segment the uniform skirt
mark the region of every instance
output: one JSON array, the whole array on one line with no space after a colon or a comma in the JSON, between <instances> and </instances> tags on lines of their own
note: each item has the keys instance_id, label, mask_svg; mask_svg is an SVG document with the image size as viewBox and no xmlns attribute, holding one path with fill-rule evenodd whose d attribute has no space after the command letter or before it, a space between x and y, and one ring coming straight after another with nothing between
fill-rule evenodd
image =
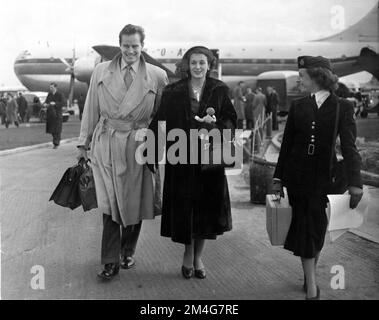
<instances>
[{"instance_id":1,"label":"uniform skirt","mask_svg":"<svg viewBox=\"0 0 379 320\"><path fill-rule=\"evenodd\" d=\"M291 223L284 246L284 248L294 253L294 255L309 259L314 258L321 250L323 248L325 236L328 224L328 219L326 214L327 198L323 195L294 195L289 192L289 203L292 208L292 219Z\"/></svg>"}]
</instances>

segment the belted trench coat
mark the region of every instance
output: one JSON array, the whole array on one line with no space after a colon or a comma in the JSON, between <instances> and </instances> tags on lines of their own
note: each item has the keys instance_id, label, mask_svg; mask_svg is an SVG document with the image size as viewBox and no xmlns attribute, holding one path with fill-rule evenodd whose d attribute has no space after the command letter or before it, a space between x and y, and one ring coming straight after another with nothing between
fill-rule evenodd
<instances>
[{"instance_id":1,"label":"belted trench coat","mask_svg":"<svg viewBox=\"0 0 379 320\"><path fill-rule=\"evenodd\" d=\"M112 216L112 220L124 226L136 224L145 219L152 219L160 213L153 204L160 200L155 198L154 185L154 176L145 164L138 164L135 157L136 149L143 143L135 140L136 131L141 128L147 128L153 115L155 102L162 89L168 82L167 73L161 69L148 63L141 57L138 71L129 89L127 89L122 76L120 66L121 52L111 61L98 64L93 72L84 108L79 140L79 144L90 148L90 154L95 182L98 205L102 212Z\"/></svg>"}]
</instances>

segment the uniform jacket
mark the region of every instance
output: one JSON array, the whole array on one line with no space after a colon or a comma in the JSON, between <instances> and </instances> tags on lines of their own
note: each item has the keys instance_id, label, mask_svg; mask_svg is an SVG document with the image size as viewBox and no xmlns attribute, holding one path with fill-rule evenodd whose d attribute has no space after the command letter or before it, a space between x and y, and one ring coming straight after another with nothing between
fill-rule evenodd
<instances>
[{"instance_id":1,"label":"uniform jacket","mask_svg":"<svg viewBox=\"0 0 379 320\"><path fill-rule=\"evenodd\" d=\"M63 120L62 111L63 103L64 103L62 94L57 91L55 94L54 94L50 92L47 97L45 101L45 103L49 104L51 102L55 102L55 106L53 106L49 105L47 109L46 120L46 133L60 133L62 130L62 118Z\"/></svg>"},{"instance_id":2,"label":"uniform jacket","mask_svg":"<svg viewBox=\"0 0 379 320\"><path fill-rule=\"evenodd\" d=\"M289 113L284 133L279 157L274 176L282 180L284 185L293 193L304 193L321 195L326 193L329 187L331 179L330 174L330 161L332 149L332 142L335 124L337 100L340 100L340 116L338 132L340 138L342 155L346 164L348 181L350 186L362 187L361 174L361 159L355 144L356 134L356 125L353 116L353 105L345 99L340 99L332 93L318 110L316 103L308 96L293 101ZM312 156L312 148L309 144L314 145L314 151ZM334 155L333 164L337 161Z\"/></svg>"},{"instance_id":3,"label":"uniform jacket","mask_svg":"<svg viewBox=\"0 0 379 320\"><path fill-rule=\"evenodd\" d=\"M98 205L102 212L112 216L113 221L125 226L139 223L143 219L151 219L160 212L154 210L154 200L153 176L147 166L136 162L135 156L136 149L143 143L135 140L135 135L138 129L149 127L156 98L161 89L169 82L165 71L148 63L141 57L138 72L128 91L121 74L120 66L121 52L113 60L98 64L93 72L84 108L79 139L79 144L91 149L90 154L95 182Z\"/></svg>"},{"instance_id":4,"label":"uniform jacket","mask_svg":"<svg viewBox=\"0 0 379 320\"><path fill-rule=\"evenodd\" d=\"M230 199L224 169L211 173L200 172L200 164L190 164L189 152L187 152L187 164L171 164L166 161L163 197L161 235L171 237L173 241L187 244L191 243L192 233L194 227L202 234L220 234L232 228ZM166 134L172 129L178 128L184 130L187 136L187 146L190 144L188 140L190 129L197 129L196 124L193 120L188 83L189 79L183 79L166 87L162 95L161 105L150 126L156 136L159 129L158 121L166 121ZM205 116L207 107L214 107L217 121L214 128L234 129L236 125L236 113L228 95L228 87L221 81L207 77L198 112L199 117ZM166 151L175 142L168 141Z\"/></svg>"}]
</instances>

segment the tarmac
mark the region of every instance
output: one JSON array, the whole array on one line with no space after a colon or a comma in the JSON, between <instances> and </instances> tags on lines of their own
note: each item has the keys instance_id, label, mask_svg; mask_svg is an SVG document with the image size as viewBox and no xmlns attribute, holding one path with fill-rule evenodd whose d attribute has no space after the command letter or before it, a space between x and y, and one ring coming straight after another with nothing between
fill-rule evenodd
<instances>
[{"instance_id":1,"label":"tarmac","mask_svg":"<svg viewBox=\"0 0 379 320\"><path fill-rule=\"evenodd\" d=\"M102 214L96 210L84 213L81 207L73 211L58 206L48 200L52 192L66 169L75 163L75 142L67 142L56 149L42 148L0 156L1 178L0 182L1 242L1 270L2 274L1 299L119 299L136 300L196 299L225 300L279 299L302 300L306 297L302 291L303 274L299 259L281 248L271 246L266 231L264 206L251 204L249 187L241 175L228 177L232 208L233 230L213 240L207 241L203 259L207 272L207 278L203 280L194 278L189 280L184 279L180 272L183 250L183 246L160 236L160 218L144 221L137 249L135 268L121 271L111 282L100 282L95 275L100 269L100 250L102 227ZM346 233L334 243L326 242L319 264L318 273L318 283L321 289L321 299L343 300L348 299L379 299L379 244L352 233ZM334 274L332 268L338 265L344 267L345 289L332 289L331 284ZM39 269L38 275L44 279L39 288L34 287L36 272L34 268Z\"/></svg>"}]
</instances>

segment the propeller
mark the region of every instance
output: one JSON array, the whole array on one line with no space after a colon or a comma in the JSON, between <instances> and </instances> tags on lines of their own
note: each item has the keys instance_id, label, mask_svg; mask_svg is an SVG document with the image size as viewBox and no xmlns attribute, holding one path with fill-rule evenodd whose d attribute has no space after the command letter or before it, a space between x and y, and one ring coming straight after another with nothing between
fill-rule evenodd
<instances>
[{"instance_id":1,"label":"propeller","mask_svg":"<svg viewBox=\"0 0 379 320\"><path fill-rule=\"evenodd\" d=\"M69 107L71 107L73 104L74 89L75 81L74 67L75 61L75 47L73 47L72 52L73 50L73 55L70 63L64 58L59 58L61 62L65 64L67 67L65 71L70 73L69 93L68 99L69 103Z\"/></svg>"}]
</instances>

